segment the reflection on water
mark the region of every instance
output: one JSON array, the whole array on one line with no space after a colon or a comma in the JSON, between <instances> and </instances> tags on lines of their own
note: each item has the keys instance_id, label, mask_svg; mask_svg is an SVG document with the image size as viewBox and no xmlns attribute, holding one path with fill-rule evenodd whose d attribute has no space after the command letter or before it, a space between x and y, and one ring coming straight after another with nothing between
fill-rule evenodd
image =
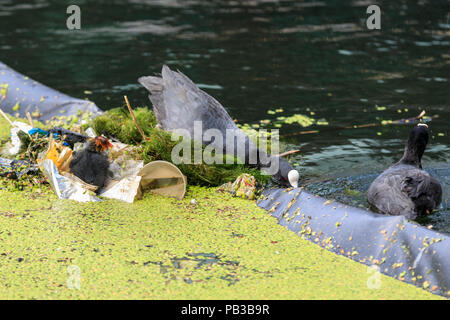
<instances>
[{"instance_id":1,"label":"reflection on water","mask_svg":"<svg viewBox=\"0 0 450 320\"><path fill-rule=\"evenodd\" d=\"M303 149L313 148L313 150L302 156L300 169L305 177L306 181L326 178L341 177L372 172L382 171L398 161L403 156L404 144L409 132L405 130L404 139L374 140L376 139L348 139L348 144L334 145L315 149L312 145L304 144ZM422 161L424 168L441 166L447 162L449 149L447 146L431 142L428 146Z\"/></svg>"},{"instance_id":2,"label":"reflection on water","mask_svg":"<svg viewBox=\"0 0 450 320\"><path fill-rule=\"evenodd\" d=\"M449 139L450 7L448 0L377 1L382 9L382 30L367 31L365 26L366 8L373 1L314 1L264 0L230 1L140 0L120 1L116 0L78 1L82 14L82 28L79 32L66 30L66 3L54 0L0 0L0 60L21 72L69 95L93 100L104 109L122 105L125 93L135 105L148 105L147 93L136 82L137 77L160 72L162 63L180 69L221 102L240 123L256 123L263 119L273 121L280 115L267 112L282 107L284 117L300 114L326 120L327 126L313 125L305 129L298 124L284 124L280 130L288 147L301 149L302 153L292 158L292 163L298 163L306 181L333 178L380 171L399 159L411 126L380 126L356 129L343 129L343 127L413 117L425 108L429 116L435 116L429 124L432 136L424 161L425 166L437 168L448 164ZM291 135L301 130L319 130L316 134Z\"/></svg>"}]
</instances>

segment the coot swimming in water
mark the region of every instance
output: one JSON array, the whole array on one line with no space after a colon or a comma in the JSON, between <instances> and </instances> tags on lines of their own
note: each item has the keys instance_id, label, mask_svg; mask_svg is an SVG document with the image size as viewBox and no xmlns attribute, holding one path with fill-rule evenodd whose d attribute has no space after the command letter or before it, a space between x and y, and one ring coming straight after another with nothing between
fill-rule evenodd
<instances>
[{"instance_id":1,"label":"coot swimming in water","mask_svg":"<svg viewBox=\"0 0 450 320\"><path fill-rule=\"evenodd\" d=\"M385 171L373 181L368 191L368 202L380 212L384 214L393 215L402 215L410 219L414 219L419 216L431 213L441 202L442 194L442 188L438 181L422 169L421 159L429 139L428 126L424 124L418 124L412 131L409 136L405 149L403 157L395 164Z\"/></svg>"},{"instance_id":2,"label":"coot swimming in water","mask_svg":"<svg viewBox=\"0 0 450 320\"><path fill-rule=\"evenodd\" d=\"M299 173L284 159L278 156L270 155L259 149L255 145L242 130L238 128L225 109L219 102L202 90L186 76L180 72L176 72L164 65L160 77L150 76L138 78L139 83L150 92L149 99L151 100L158 124L165 130L169 131L183 129L189 131L190 137L194 137L194 127L196 122L201 122L203 132L210 129L215 129L220 131L224 141L218 141L202 133L202 143L218 149L223 148L224 153L236 155L241 146L245 146L245 159L241 159L247 164L255 165L261 168L279 168L272 176L281 184L288 186L298 187ZM226 149L227 135L232 135L236 137L229 150ZM250 154L257 154L256 163L252 163Z\"/></svg>"}]
</instances>

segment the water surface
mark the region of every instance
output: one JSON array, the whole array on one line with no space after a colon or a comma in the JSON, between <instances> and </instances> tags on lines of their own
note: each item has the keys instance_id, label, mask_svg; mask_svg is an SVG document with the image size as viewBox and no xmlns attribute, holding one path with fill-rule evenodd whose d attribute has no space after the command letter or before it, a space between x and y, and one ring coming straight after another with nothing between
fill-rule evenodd
<instances>
[{"instance_id":1,"label":"water surface","mask_svg":"<svg viewBox=\"0 0 450 320\"><path fill-rule=\"evenodd\" d=\"M72 96L91 99L104 110L123 104L123 95L127 95L134 105L148 105L147 92L135 81L139 76L157 73L163 64L180 69L224 105L231 115L241 123L257 124L261 121L301 114L322 120L329 125L314 125L304 128L296 124L284 125L279 129L288 148L299 148L302 152L291 159L301 172L305 183L353 176L356 184L360 175L374 175L401 158L404 142L413 125L379 126L356 129L348 126L414 117L424 108L433 119L429 124L432 136L423 163L442 181L448 181L450 139L449 135L450 27L450 7L448 1L377 1L382 9L382 30L367 30L365 26L366 8L373 1L256 1L184 1L178 0L76 1L82 12L82 30L70 31L66 29L66 5L73 2L43 0L27 1L0 0L0 60L21 72L43 83ZM305 130L319 130L314 134L297 134ZM450 216L444 205L439 214ZM270 112L280 108L284 111L277 113ZM445 193L448 201L448 182ZM362 197L359 204L366 205Z\"/></svg>"}]
</instances>

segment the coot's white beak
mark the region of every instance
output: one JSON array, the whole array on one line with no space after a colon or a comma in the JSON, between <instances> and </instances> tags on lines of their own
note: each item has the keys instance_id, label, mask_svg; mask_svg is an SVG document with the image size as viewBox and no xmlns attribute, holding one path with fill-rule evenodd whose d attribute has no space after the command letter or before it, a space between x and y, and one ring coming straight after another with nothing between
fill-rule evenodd
<instances>
[{"instance_id":1,"label":"coot's white beak","mask_svg":"<svg viewBox=\"0 0 450 320\"><path fill-rule=\"evenodd\" d=\"M292 187L297 188L298 186L299 176L299 172L296 170L291 170L290 172L289 170L288 177L289 183L290 183Z\"/></svg>"},{"instance_id":2,"label":"coot's white beak","mask_svg":"<svg viewBox=\"0 0 450 320\"><path fill-rule=\"evenodd\" d=\"M428 128L428 125L424 123L418 123L417 126L423 126L427 128Z\"/></svg>"}]
</instances>

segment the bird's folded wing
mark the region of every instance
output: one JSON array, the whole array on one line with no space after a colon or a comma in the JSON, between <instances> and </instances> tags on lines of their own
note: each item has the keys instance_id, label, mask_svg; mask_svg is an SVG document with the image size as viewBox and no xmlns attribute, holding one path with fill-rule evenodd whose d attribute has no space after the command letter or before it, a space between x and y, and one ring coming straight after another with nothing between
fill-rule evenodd
<instances>
[{"instance_id":1,"label":"bird's folded wing","mask_svg":"<svg viewBox=\"0 0 450 320\"><path fill-rule=\"evenodd\" d=\"M420 170L411 170L406 177L402 180L401 185L401 190L404 192L412 199L418 198L421 194L426 194L429 188L431 180L429 174L424 171Z\"/></svg>"}]
</instances>

